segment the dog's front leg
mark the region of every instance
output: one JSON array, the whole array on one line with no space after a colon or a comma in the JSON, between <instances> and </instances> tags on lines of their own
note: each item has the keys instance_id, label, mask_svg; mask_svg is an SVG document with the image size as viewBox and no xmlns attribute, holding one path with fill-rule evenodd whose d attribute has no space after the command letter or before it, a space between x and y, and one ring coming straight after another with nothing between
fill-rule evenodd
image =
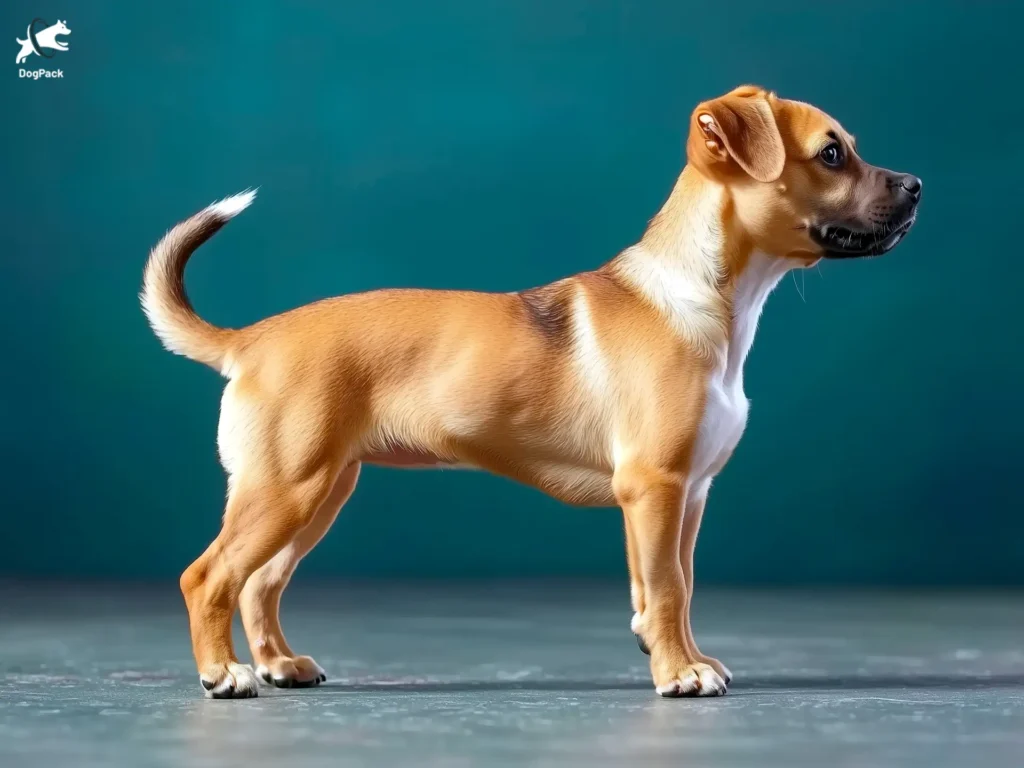
<instances>
[{"instance_id":1,"label":"dog's front leg","mask_svg":"<svg viewBox=\"0 0 1024 768\"><path fill-rule=\"evenodd\" d=\"M684 636L689 648L693 651L699 661L712 667L727 684L732 681L732 672L718 660L700 652L692 631L690 614L694 588L694 574L693 563L695 547L699 529L703 515L710 483L703 483L691 489L686 500L680 543L680 562L687 591L687 596L683 613Z\"/></svg>"},{"instance_id":2,"label":"dog's front leg","mask_svg":"<svg viewBox=\"0 0 1024 768\"><path fill-rule=\"evenodd\" d=\"M614 493L625 515L627 536L631 538L627 550L636 560L643 586L643 612L640 633L651 654L651 670L656 689L662 696L715 696L725 693L726 683L712 667L699 661L688 645L683 620L689 597L680 560L681 525L685 503L685 477L680 473L634 463L616 469L613 484Z\"/></svg>"},{"instance_id":3,"label":"dog's front leg","mask_svg":"<svg viewBox=\"0 0 1024 768\"><path fill-rule=\"evenodd\" d=\"M642 637L643 617L645 609L644 589L640 556L637 547L637 537L633 530L627 509L623 506L628 571L630 579L630 593L631 601L634 612L631 622L631 628L638 640L643 651L649 654Z\"/></svg>"}]
</instances>

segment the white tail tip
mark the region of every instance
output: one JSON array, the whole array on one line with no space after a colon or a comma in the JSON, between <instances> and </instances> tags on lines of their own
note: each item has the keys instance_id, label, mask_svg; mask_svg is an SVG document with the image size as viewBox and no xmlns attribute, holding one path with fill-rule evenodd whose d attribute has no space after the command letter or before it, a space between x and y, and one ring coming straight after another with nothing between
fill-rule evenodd
<instances>
[{"instance_id":1,"label":"white tail tip","mask_svg":"<svg viewBox=\"0 0 1024 768\"><path fill-rule=\"evenodd\" d=\"M251 205L256 196L257 190L251 189L226 198L214 203L207 207L206 211L223 220L227 220L234 217Z\"/></svg>"}]
</instances>

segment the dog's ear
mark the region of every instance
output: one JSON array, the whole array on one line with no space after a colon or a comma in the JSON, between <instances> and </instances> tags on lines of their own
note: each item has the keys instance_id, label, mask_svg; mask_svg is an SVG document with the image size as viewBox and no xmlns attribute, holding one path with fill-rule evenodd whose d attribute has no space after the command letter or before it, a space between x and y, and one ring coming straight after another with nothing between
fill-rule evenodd
<instances>
[{"instance_id":1,"label":"dog's ear","mask_svg":"<svg viewBox=\"0 0 1024 768\"><path fill-rule=\"evenodd\" d=\"M688 160L703 171L713 173L717 170L725 170L731 161L750 177L760 182L774 182L780 177L785 163L785 149L775 118L771 102L775 96L757 87L744 86L716 99L701 104L693 111L687 148Z\"/></svg>"}]
</instances>

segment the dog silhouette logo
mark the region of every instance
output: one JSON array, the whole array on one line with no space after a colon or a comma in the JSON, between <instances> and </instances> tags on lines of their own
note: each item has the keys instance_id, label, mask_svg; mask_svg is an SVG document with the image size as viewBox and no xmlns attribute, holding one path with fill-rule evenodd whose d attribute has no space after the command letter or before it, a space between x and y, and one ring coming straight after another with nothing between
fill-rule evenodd
<instances>
[{"instance_id":1,"label":"dog silhouette logo","mask_svg":"<svg viewBox=\"0 0 1024 768\"><path fill-rule=\"evenodd\" d=\"M58 20L54 25L46 26L47 22L40 18L36 18L27 27L27 39L16 38L16 42L22 47L16 58L16 64L22 64L30 55L35 54L47 59L55 56L54 51L66 51L70 48L66 41L59 41L56 37L68 35L71 33L65 22Z\"/></svg>"}]
</instances>

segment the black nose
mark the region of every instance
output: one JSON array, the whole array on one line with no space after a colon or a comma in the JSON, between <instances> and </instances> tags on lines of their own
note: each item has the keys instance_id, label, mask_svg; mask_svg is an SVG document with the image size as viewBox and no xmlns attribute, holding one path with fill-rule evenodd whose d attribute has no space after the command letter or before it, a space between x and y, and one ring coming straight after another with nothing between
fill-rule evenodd
<instances>
[{"instance_id":1,"label":"black nose","mask_svg":"<svg viewBox=\"0 0 1024 768\"><path fill-rule=\"evenodd\" d=\"M900 179L899 186L909 194L915 201L920 198L922 187L922 182L920 178L909 174L904 174Z\"/></svg>"}]
</instances>

